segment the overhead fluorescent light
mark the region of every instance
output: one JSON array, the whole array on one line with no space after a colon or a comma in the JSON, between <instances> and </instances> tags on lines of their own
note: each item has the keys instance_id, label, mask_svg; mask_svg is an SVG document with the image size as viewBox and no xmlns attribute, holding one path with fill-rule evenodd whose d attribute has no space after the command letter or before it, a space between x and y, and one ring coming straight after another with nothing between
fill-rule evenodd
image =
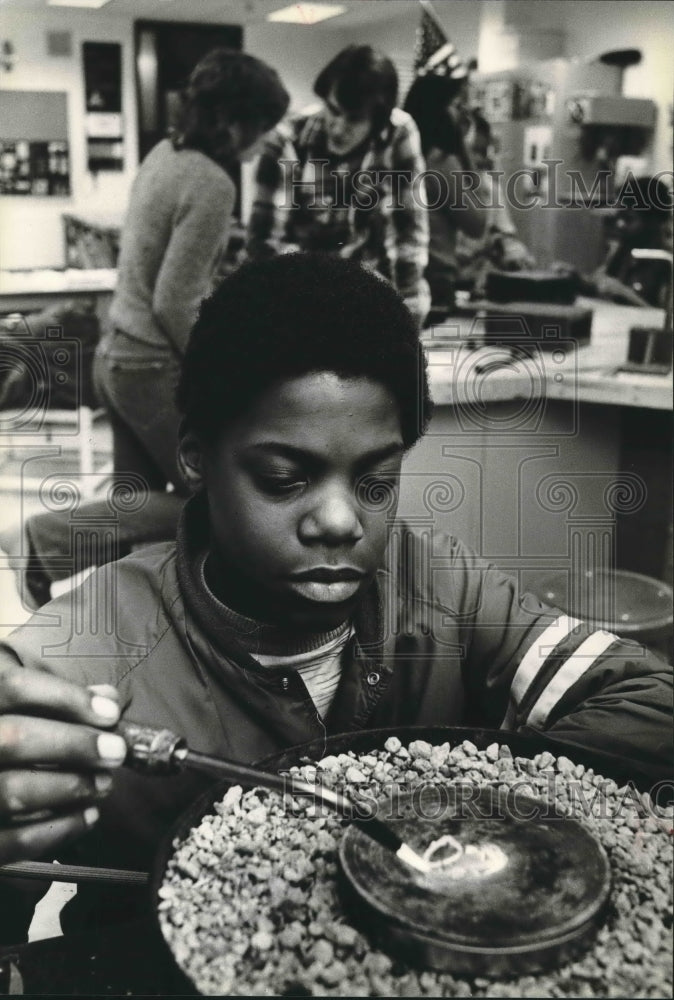
<instances>
[{"instance_id":1,"label":"overhead fluorescent light","mask_svg":"<svg viewBox=\"0 0 674 1000\"><path fill-rule=\"evenodd\" d=\"M342 5L318 3L305 3L301 2L270 12L267 16L267 21L307 25L312 25L324 20L346 13L346 8Z\"/></svg>"},{"instance_id":2,"label":"overhead fluorescent light","mask_svg":"<svg viewBox=\"0 0 674 1000\"><path fill-rule=\"evenodd\" d=\"M70 7L94 9L98 9L106 5L111 0L47 0L48 5L66 7Z\"/></svg>"}]
</instances>

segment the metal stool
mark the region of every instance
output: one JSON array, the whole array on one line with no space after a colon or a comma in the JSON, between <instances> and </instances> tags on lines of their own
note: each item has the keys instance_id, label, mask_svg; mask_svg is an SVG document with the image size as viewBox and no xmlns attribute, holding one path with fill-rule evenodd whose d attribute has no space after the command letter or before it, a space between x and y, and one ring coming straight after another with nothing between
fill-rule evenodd
<instances>
[{"instance_id":1,"label":"metal stool","mask_svg":"<svg viewBox=\"0 0 674 1000\"><path fill-rule=\"evenodd\" d=\"M638 573L617 569L612 573L601 571L588 571L582 581L571 580L568 572L541 573L528 579L528 588L544 602L625 638L633 639L669 659L671 655L674 592L668 584ZM594 601L588 600L587 595L591 590ZM598 609L593 613L588 613L588 607Z\"/></svg>"}]
</instances>

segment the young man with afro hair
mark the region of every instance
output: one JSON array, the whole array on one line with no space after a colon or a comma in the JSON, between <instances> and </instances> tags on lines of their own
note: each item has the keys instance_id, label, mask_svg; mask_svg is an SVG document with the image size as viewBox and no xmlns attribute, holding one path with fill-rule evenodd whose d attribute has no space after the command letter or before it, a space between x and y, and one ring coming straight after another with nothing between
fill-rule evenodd
<instances>
[{"instance_id":1,"label":"young man with afro hair","mask_svg":"<svg viewBox=\"0 0 674 1000\"><path fill-rule=\"evenodd\" d=\"M602 750L648 766L665 765L670 734L671 670L648 651L547 608L453 537L435 534L431 543L395 519L402 458L423 432L430 410L427 376L415 322L392 286L371 271L331 255L292 254L240 267L203 304L184 358L178 396L182 419L178 458L191 493L174 543L162 543L101 568L74 594L57 599L2 643L0 656L0 862L41 855L87 864L147 870L166 830L207 781L189 774L155 779L122 766L127 746L114 727L121 718L175 731L195 750L248 762L331 733L387 727L466 725L543 732L577 747ZM83 886L65 912L68 926L113 919L121 904L101 886Z\"/></svg>"}]
</instances>

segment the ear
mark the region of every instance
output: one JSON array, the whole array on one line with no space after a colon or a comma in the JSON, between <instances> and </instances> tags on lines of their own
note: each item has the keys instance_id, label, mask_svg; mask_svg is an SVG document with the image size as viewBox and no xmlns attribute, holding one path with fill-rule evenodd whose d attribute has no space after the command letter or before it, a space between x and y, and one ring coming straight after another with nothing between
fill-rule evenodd
<instances>
[{"instance_id":1,"label":"ear","mask_svg":"<svg viewBox=\"0 0 674 1000\"><path fill-rule=\"evenodd\" d=\"M195 433L186 429L181 425L179 433L177 456L177 461L182 477L193 492L197 492L205 486L205 456L203 446Z\"/></svg>"}]
</instances>

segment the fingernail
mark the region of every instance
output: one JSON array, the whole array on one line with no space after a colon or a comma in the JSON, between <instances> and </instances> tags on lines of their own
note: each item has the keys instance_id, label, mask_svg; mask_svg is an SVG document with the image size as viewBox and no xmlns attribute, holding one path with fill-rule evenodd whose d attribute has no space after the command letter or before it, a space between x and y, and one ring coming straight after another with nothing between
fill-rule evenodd
<instances>
[{"instance_id":1,"label":"fingernail","mask_svg":"<svg viewBox=\"0 0 674 1000\"><path fill-rule=\"evenodd\" d=\"M97 807L93 806L87 808L83 813L83 817L85 822L88 827L92 826L96 823L99 818L100 813Z\"/></svg>"},{"instance_id":2,"label":"fingernail","mask_svg":"<svg viewBox=\"0 0 674 1000\"><path fill-rule=\"evenodd\" d=\"M117 703L111 699L102 695L94 695L91 699L90 704L93 712L100 718L107 723L117 721L119 717L119 707Z\"/></svg>"},{"instance_id":3,"label":"fingernail","mask_svg":"<svg viewBox=\"0 0 674 1000\"><path fill-rule=\"evenodd\" d=\"M88 685L88 690L93 694L102 694L109 697L116 698L117 690L113 685L107 684L97 684L93 685Z\"/></svg>"},{"instance_id":4,"label":"fingernail","mask_svg":"<svg viewBox=\"0 0 674 1000\"><path fill-rule=\"evenodd\" d=\"M94 779L95 786L97 793L104 794L108 792L112 786L112 776L107 774L97 774Z\"/></svg>"},{"instance_id":5,"label":"fingernail","mask_svg":"<svg viewBox=\"0 0 674 1000\"><path fill-rule=\"evenodd\" d=\"M97 739L97 746L99 757L108 764L113 765L121 764L125 759L127 752L127 748L125 743L121 736L113 733L101 733Z\"/></svg>"}]
</instances>

